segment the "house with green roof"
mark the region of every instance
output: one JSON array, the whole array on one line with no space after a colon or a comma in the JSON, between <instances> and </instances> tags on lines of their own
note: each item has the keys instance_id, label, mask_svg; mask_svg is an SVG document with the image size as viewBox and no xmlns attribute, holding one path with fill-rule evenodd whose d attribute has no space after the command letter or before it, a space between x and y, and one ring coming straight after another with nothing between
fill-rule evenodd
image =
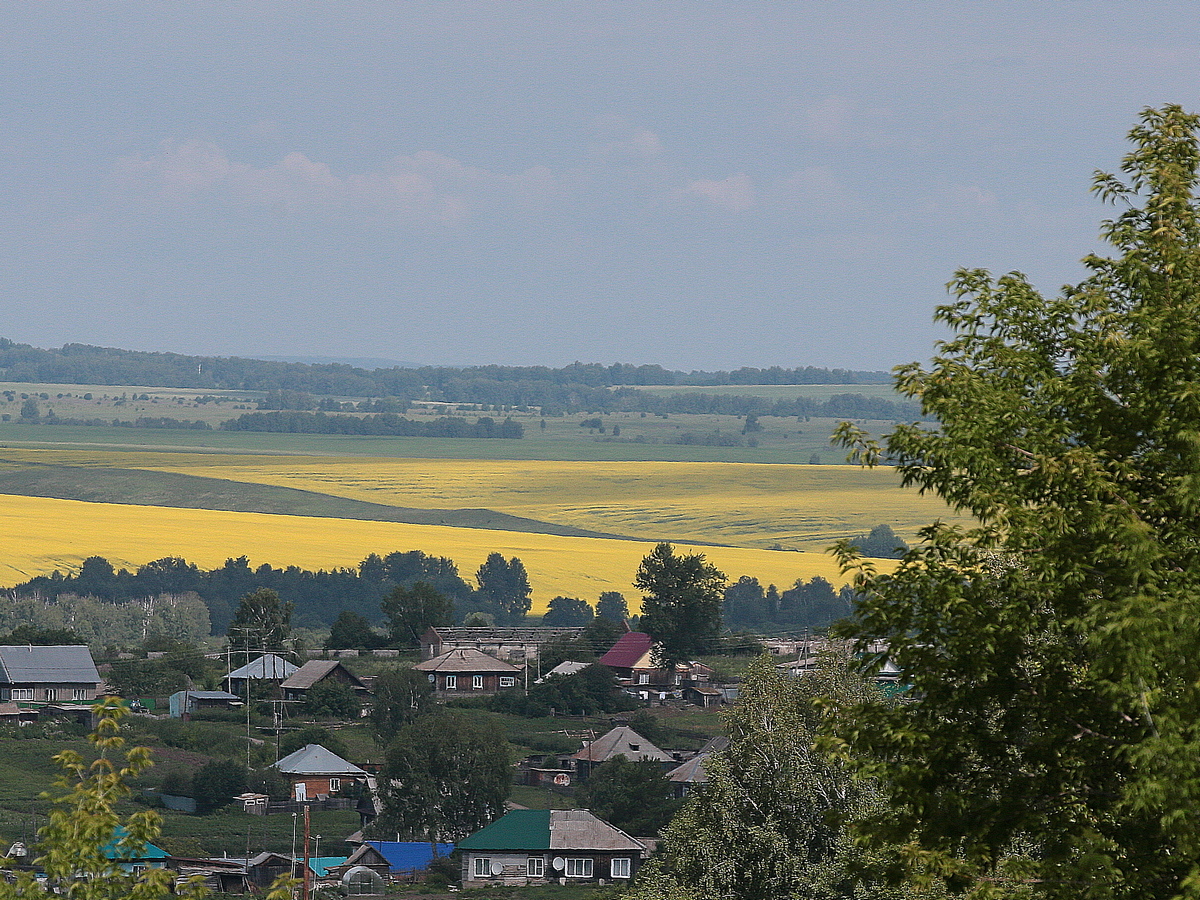
<instances>
[{"instance_id":1,"label":"house with green roof","mask_svg":"<svg viewBox=\"0 0 1200 900\"><path fill-rule=\"evenodd\" d=\"M463 888L546 883L552 880L564 883L580 882L627 883L648 853L648 846L583 809L564 810L513 810L458 843L463 859Z\"/></svg>"}]
</instances>

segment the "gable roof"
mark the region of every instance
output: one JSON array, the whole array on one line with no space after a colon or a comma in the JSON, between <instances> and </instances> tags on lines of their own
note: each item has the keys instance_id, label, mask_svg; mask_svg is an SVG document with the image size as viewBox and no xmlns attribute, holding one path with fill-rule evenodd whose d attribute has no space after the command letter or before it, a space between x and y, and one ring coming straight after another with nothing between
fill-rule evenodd
<instances>
[{"instance_id":1,"label":"gable roof","mask_svg":"<svg viewBox=\"0 0 1200 900\"><path fill-rule=\"evenodd\" d=\"M227 674L226 679L265 679L269 680L284 679L297 671L298 667L284 659L273 654L266 654Z\"/></svg>"},{"instance_id":2,"label":"gable roof","mask_svg":"<svg viewBox=\"0 0 1200 900\"><path fill-rule=\"evenodd\" d=\"M309 660L293 672L282 682L281 687L285 689L307 690L340 668L348 679L351 686L360 689L366 689L362 682L337 660Z\"/></svg>"},{"instance_id":3,"label":"gable roof","mask_svg":"<svg viewBox=\"0 0 1200 900\"><path fill-rule=\"evenodd\" d=\"M586 809L564 810L513 810L458 843L458 849L485 851L603 851L608 850L640 852L646 848L644 844L600 819Z\"/></svg>"},{"instance_id":4,"label":"gable roof","mask_svg":"<svg viewBox=\"0 0 1200 900\"><path fill-rule=\"evenodd\" d=\"M600 737L588 743L579 751L572 755L573 759L600 763L619 755L624 755L629 761L650 760L661 762L672 762L674 757L657 747L627 726L618 726Z\"/></svg>"},{"instance_id":5,"label":"gable roof","mask_svg":"<svg viewBox=\"0 0 1200 900\"><path fill-rule=\"evenodd\" d=\"M356 776L367 777L368 773L318 744L309 744L273 764L281 773L295 775L346 776L351 777Z\"/></svg>"},{"instance_id":6,"label":"gable roof","mask_svg":"<svg viewBox=\"0 0 1200 900\"><path fill-rule=\"evenodd\" d=\"M718 735L708 741L696 756L668 772L667 777L671 782L680 783L707 783L710 779L704 766L705 760L714 753L726 750L730 744L728 737L722 735Z\"/></svg>"},{"instance_id":7,"label":"gable roof","mask_svg":"<svg viewBox=\"0 0 1200 900\"><path fill-rule=\"evenodd\" d=\"M541 684L553 676L568 676L576 674L582 671L594 663L588 662L568 661L561 662L541 677L534 683Z\"/></svg>"},{"instance_id":8,"label":"gable roof","mask_svg":"<svg viewBox=\"0 0 1200 900\"><path fill-rule=\"evenodd\" d=\"M15 684L32 682L45 683L72 683L98 685L101 680L88 647L84 645L20 645L16 646L0 646L0 675L4 683Z\"/></svg>"},{"instance_id":9,"label":"gable roof","mask_svg":"<svg viewBox=\"0 0 1200 900\"><path fill-rule=\"evenodd\" d=\"M648 634L640 632L628 632L622 634L614 645L600 660L602 664L614 668L632 668L651 649L652 641Z\"/></svg>"},{"instance_id":10,"label":"gable roof","mask_svg":"<svg viewBox=\"0 0 1200 900\"><path fill-rule=\"evenodd\" d=\"M442 643L481 643L485 644L506 643L542 643L564 637L574 637L583 633L584 626L438 626L427 629L426 635L433 633Z\"/></svg>"},{"instance_id":11,"label":"gable roof","mask_svg":"<svg viewBox=\"0 0 1200 900\"><path fill-rule=\"evenodd\" d=\"M467 673L492 672L508 675L519 674L522 670L478 650L470 648L458 648L442 654L429 660L417 664L412 667L422 672Z\"/></svg>"}]
</instances>

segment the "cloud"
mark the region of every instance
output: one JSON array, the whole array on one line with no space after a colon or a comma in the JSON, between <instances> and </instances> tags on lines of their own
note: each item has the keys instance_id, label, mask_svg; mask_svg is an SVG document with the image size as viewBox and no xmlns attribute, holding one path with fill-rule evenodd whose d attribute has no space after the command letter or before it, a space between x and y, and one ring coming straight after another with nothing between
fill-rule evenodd
<instances>
[{"instance_id":1,"label":"cloud","mask_svg":"<svg viewBox=\"0 0 1200 900\"><path fill-rule=\"evenodd\" d=\"M203 197L222 197L239 203L281 209L363 209L404 211L434 221L449 222L467 217L474 208L485 203L508 200L528 204L540 202L557 189L552 171L539 165L516 175L498 174L431 151L395 156L373 172L336 174L329 165L294 150L273 165L255 166L233 160L218 146L208 141L165 141L153 155L120 159L117 169L125 188L168 202L182 202Z\"/></svg>"},{"instance_id":2,"label":"cloud","mask_svg":"<svg viewBox=\"0 0 1200 900\"><path fill-rule=\"evenodd\" d=\"M698 180L690 182L681 192L684 196L695 197L716 205L738 212L750 209L755 203L755 191L749 178L744 172L719 180Z\"/></svg>"},{"instance_id":3,"label":"cloud","mask_svg":"<svg viewBox=\"0 0 1200 900\"><path fill-rule=\"evenodd\" d=\"M783 199L814 203L828 203L845 199L848 193L845 186L829 167L823 166L811 166L798 170L780 181L779 192Z\"/></svg>"}]
</instances>

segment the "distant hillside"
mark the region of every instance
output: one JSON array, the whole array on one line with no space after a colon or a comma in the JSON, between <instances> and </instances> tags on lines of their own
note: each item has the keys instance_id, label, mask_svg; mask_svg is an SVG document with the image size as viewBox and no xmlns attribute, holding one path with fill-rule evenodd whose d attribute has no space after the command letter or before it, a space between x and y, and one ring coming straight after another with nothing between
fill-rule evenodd
<instances>
[{"instance_id":1,"label":"distant hillside","mask_svg":"<svg viewBox=\"0 0 1200 900\"><path fill-rule=\"evenodd\" d=\"M402 401L431 400L526 409L532 407L551 415L577 411L716 412L739 415L826 415L883 418L911 417L915 408L911 403L864 398L852 393L839 395L836 402L805 399L769 402L762 398L734 396L715 397L683 392L659 398L631 388L641 386L783 385L790 384L882 384L891 381L888 373L816 368L744 368L729 372L679 372L652 365L577 363L560 368L499 366L390 368L370 369L339 363L304 363L230 357L207 357L68 344L58 349L42 349L0 338L0 381L92 385L129 385L220 390L243 390L351 398L396 398Z\"/></svg>"}]
</instances>

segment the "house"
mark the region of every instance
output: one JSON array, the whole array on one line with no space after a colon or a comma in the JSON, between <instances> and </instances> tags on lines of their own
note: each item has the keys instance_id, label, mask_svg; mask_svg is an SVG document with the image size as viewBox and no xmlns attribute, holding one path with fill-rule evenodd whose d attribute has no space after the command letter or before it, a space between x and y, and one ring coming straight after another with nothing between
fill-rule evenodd
<instances>
[{"instance_id":1,"label":"house","mask_svg":"<svg viewBox=\"0 0 1200 900\"><path fill-rule=\"evenodd\" d=\"M511 665L479 650L464 648L451 650L439 656L416 664L413 668L426 674L436 695L443 698L473 694L489 694L517 686L524 670Z\"/></svg>"},{"instance_id":2,"label":"house","mask_svg":"<svg viewBox=\"0 0 1200 900\"><path fill-rule=\"evenodd\" d=\"M435 658L453 649L473 649L509 662L520 664L539 655L541 645L551 641L580 637L585 629L581 626L559 627L537 626L495 626L491 627L429 627L421 638L422 659L427 660Z\"/></svg>"},{"instance_id":3,"label":"house","mask_svg":"<svg viewBox=\"0 0 1200 900\"><path fill-rule=\"evenodd\" d=\"M243 707L243 701L239 696L225 691L210 691L182 690L171 695L169 699L169 712L171 718L186 718L199 710L228 710Z\"/></svg>"},{"instance_id":4,"label":"house","mask_svg":"<svg viewBox=\"0 0 1200 900\"><path fill-rule=\"evenodd\" d=\"M649 760L660 763L665 767L674 765L676 761L673 756L657 747L627 726L618 726L593 741L584 744L583 748L571 756L578 780L586 780L594 769L610 759L620 755L631 761Z\"/></svg>"},{"instance_id":5,"label":"house","mask_svg":"<svg viewBox=\"0 0 1200 900\"><path fill-rule=\"evenodd\" d=\"M117 826L113 839L100 850L104 856L115 864L122 872L136 874L148 868L167 868L171 854L149 842L137 845L131 843L128 831L123 826Z\"/></svg>"},{"instance_id":6,"label":"house","mask_svg":"<svg viewBox=\"0 0 1200 900\"><path fill-rule=\"evenodd\" d=\"M578 674L594 663L588 662L581 662L568 660L560 663L535 681L536 684L541 684L553 676L567 676Z\"/></svg>"},{"instance_id":7,"label":"house","mask_svg":"<svg viewBox=\"0 0 1200 900\"><path fill-rule=\"evenodd\" d=\"M266 654L232 671L225 677L224 682L227 690L241 697L246 697L248 682L253 681L266 682L278 684L297 671L298 667L284 659L273 654Z\"/></svg>"},{"instance_id":8,"label":"house","mask_svg":"<svg viewBox=\"0 0 1200 900\"><path fill-rule=\"evenodd\" d=\"M600 663L610 668L619 680L630 681L633 677L633 667L651 651L653 642L648 634L640 632L627 632L622 634L612 648L601 657Z\"/></svg>"},{"instance_id":9,"label":"house","mask_svg":"<svg viewBox=\"0 0 1200 900\"><path fill-rule=\"evenodd\" d=\"M345 760L318 744L309 744L278 761L274 766L288 779L293 789L293 796L300 801L315 799L337 793L343 789L344 782L367 781L370 776L366 771Z\"/></svg>"},{"instance_id":10,"label":"house","mask_svg":"<svg viewBox=\"0 0 1200 900\"><path fill-rule=\"evenodd\" d=\"M352 887L357 874L359 881L374 881L354 870L361 868L369 869L382 879L397 879L414 878L428 869L435 856L434 849L428 841L408 842L382 841L367 841L359 845L350 855L341 866L331 870L330 874L336 876L346 887ZM436 858L447 857L455 850L455 844L439 843L436 847Z\"/></svg>"},{"instance_id":11,"label":"house","mask_svg":"<svg viewBox=\"0 0 1200 900\"><path fill-rule=\"evenodd\" d=\"M328 681L345 684L352 688L361 699L369 693L364 683L337 660L308 660L280 683L281 698L286 701L304 701L309 690L316 684Z\"/></svg>"},{"instance_id":12,"label":"house","mask_svg":"<svg viewBox=\"0 0 1200 900\"><path fill-rule=\"evenodd\" d=\"M727 736L715 736L705 744L695 756L668 772L667 777L672 784L675 798L682 799L709 782L709 778L704 766L705 761L714 753L727 749L731 745Z\"/></svg>"},{"instance_id":13,"label":"house","mask_svg":"<svg viewBox=\"0 0 1200 900\"><path fill-rule=\"evenodd\" d=\"M458 843L458 849L463 852L463 888L474 888L545 883L553 879L563 882L614 881L627 883L636 872L647 852L645 844L582 809L558 810L513 810Z\"/></svg>"},{"instance_id":14,"label":"house","mask_svg":"<svg viewBox=\"0 0 1200 900\"><path fill-rule=\"evenodd\" d=\"M43 704L50 703L76 703L90 706L96 700L101 680L88 647L83 645L59 645L47 646L21 645L17 646L0 646L0 701Z\"/></svg>"}]
</instances>

